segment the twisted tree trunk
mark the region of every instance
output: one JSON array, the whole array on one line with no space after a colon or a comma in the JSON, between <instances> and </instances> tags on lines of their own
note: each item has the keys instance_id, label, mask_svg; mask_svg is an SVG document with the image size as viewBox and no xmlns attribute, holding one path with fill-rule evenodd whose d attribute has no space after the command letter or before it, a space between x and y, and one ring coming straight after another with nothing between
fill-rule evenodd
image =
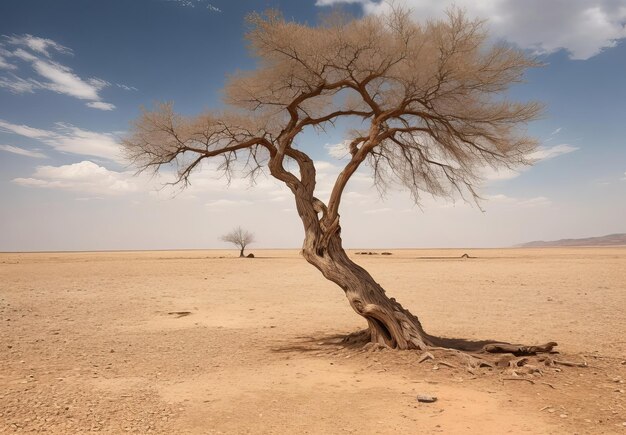
<instances>
[{"instance_id":1,"label":"twisted tree trunk","mask_svg":"<svg viewBox=\"0 0 626 435\"><path fill-rule=\"evenodd\" d=\"M542 352L550 352L557 343L551 342L542 345L534 346L515 344L490 340L477 341L436 337L425 332L418 318L393 298L389 298L383 289L366 270L351 260L343 248L340 235L339 216L330 222L326 215L326 209L323 203L315 198L311 201L296 195L296 204L305 229L305 239L302 252L305 259L319 270L328 279L343 289L350 304L356 313L365 318L368 324L368 338L370 342L397 349L412 349L423 350L434 347L442 347L470 352L511 353L518 355L530 355Z\"/></svg>"},{"instance_id":2,"label":"twisted tree trunk","mask_svg":"<svg viewBox=\"0 0 626 435\"><path fill-rule=\"evenodd\" d=\"M324 234L320 240L306 240L303 254L307 261L321 271L325 277L343 289L348 300L355 312L366 319L369 327L370 341L393 348L402 349L424 349L435 344L424 331L417 317L401 306L395 299L387 297L384 290L367 271L350 259L342 247L338 229L324 241ZM320 249L322 243L324 247Z\"/></svg>"},{"instance_id":3,"label":"twisted tree trunk","mask_svg":"<svg viewBox=\"0 0 626 435\"><path fill-rule=\"evenodd\" d=\"M326 215L326 207L318 200L311 201L307 197L296 194L296 204L305 229L305 239L302 252L305 259L319 270L328 279L343 289L352 308L368 322L371 342L399 349L423 349L434 344L430 337L424 332L418 318L402 307L395 299L387 297L384 290L365 269L352 261L343 249L340 234L339 217L330 222Z\"/></svg>"}]
</instances>

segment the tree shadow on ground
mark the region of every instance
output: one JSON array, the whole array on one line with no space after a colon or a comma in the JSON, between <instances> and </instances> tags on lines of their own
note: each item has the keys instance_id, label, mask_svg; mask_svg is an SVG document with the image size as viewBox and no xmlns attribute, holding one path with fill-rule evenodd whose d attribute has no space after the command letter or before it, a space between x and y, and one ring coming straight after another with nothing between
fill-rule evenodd
<instances>
[{"instance_id":1,"label":"tree shadow on ground","mask_svg":"<svg viewBox=\"0 0 626 435\"><path fill-rule=\"evenodd\" d=\"M427 335L428 340L432 343L432 348L440 348L478 354L499 353L510 353L517 356L526 355L534 355L538 353L558 353L554 348L558 344L554 342L549 342L545 344L536 346L526 346L493 340L474 340L459 338L436 337L431 335ZM299 341L293 344L272 348L273 352L311 352L323 350L331 347L335 349L341 348L358 350L364 348L370 341L370 331L366 329L348 334L322 334L315 336L300 336L295 338Z\"/></svg>"}]
</instances>

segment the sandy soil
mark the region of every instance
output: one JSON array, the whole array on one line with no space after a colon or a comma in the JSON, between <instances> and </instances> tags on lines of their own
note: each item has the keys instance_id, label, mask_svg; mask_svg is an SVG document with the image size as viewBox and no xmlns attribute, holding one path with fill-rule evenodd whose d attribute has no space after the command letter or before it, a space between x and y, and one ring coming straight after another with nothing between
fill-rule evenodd
<instances>
[{"instance_id":1,"label":"sandy soil","mask_svg":"<svg viewBox=\"0 0 626 435\"><path fill-rule=\"evenodd\" d=\"M390 256L354 256L394 296L418 315L429 332L443 336L533 342L559 341L562 360L588 361L588 367L547 368L531 382L506 380L500 370L486 369L476 375L430 361L419 364L417 352L360 352L327 343L330 336L363 328L365 322L352 312L340 289L327 282L294 251L255 251L256 259L237 259L234 251L0 254L0 432L43 431L54 433L83 433L87 431L157 433L626 433L626 248L451 250L401 250ZM431 404L417 403L416 394L433 394L440 400ZM459 257L464 251L477 258L467 259L436 257Z\"/></svg>"}]
</instances>

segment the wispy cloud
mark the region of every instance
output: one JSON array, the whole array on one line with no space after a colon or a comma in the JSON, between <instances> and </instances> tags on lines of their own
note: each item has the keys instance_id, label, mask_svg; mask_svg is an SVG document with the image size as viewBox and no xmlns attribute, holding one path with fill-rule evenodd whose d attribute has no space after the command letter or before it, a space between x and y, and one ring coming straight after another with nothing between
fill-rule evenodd
<instances>
[{"instance_id":1,"label":"wispy cloud","mask_svg":"<svg viewBox=\"0 0 626 435\"><path fill-rule=\"evenodd\" d=\"M213 12L221 13L222 11L221 9L215 6L206 0L166 0L164 1L172 2L176 3L182 6L187 7L193 8L198 7L205 8Z\"/></svg>"},{"instance_id":2,"label":"wispy cloud","mask_svg":"<svg viewBox=\"0 0 626 435\"><path fill-rule=\"evenodd\" d=\"M481 178L487 181L498 181L509 180L518 177L523 171L522 169L502 168L495 169L489 166L487 166L482 169L481 174Z\"/></svg>"},{"instance_id":3,"label":"wispy cloud","mask_svg":"<svg viewBox=\"0 0 626 435\"><path fill-rule=\"evenodd\" d=\"M133 86L129 86L122 84L116 83L116 85L117 87L127 91L138 91L138 88L137 88Z\"/></svg>"},{"instance_id":4,"label":"wispy cloud","mask_svg":"<svg viewBox=\"0 0 626 435\"><path fill-rule=\"evenodd\" d=\"M530 198L520 198L512 197L502 194L496 194L494 195L486 195L484 198L490 202L512 205L518 207L545 207L553 204L549 198L543 196L539 196Z\"/></svg>"},{"instance_id":5,"label":"wispy cloud","mask_svg":"<svg viewBox=\"0 0 626 435\"><path fill-rule=\"evenodd\" d=\"M86 104L89 107L107 111L115 110L116 106L110 103L100 102L90 102Z\"/></svg>"},{"instance_id":6,"label":"wispy cloud","mask_svg":"<svg viewBox=\"0 0 626 435\"><path fill-rule=\"evenodd\" d=\"M18 147L10 145L0 145L0 150L15 154L33 158L47 158L47 156L41 152L33 151Z\"/></svg>"},{"instance_id":7,"label":"wispy cloud","mask_svg":"<svg viewBox=\"0 0 626 435\"><path fill-rule=\"evenodd\" d=\"M13 70L18 68L14 65L9 63L0 52L0 70L4 69L7 70Z\"/></svg>"},{"instance_id":8,"label":"wispy cloud","mask_svg":"<svg viewBox=\"0 0 626 435\"><path fill-rule=\"evenodd\" d=\"M101 101L100 91L111 84L106 81L98 78L82 78L69 67L52 58L55 54L72 55L72 50L52 40L26 34L24 35L4 36L6 42L0 43L1 53L0 64L8 62L3 58L10 58L28 66L32 72L36 73L37 78L24 76L25 68L19 68L13 64L8 64L12 68L6 68L14 71L19 70L20 74L12 72L0 76L0 86L14 93L32 93L38 90L46 90L89 101L86 106L101 110L112 110L116 106Z\"/></svg>"},{"instance_id":9,"label":"wispy cloud","mask_svg":"<svg viewBox=\"0 0 626 435\"><path fill-rule=\"evenodd\" d=\"M123 161L120 146L115 137L109 133L101 133L85 130L70 124L62 123L55 123L55 130L46 130L35 128L25 125L14 124L0 119L0 132L10 133L29 138L51 147L60 152L99 157L120 162Z\"/></svg>"},{"instance_id":10,"label":"wispy cloud","mask_svg":"<svg viewBox=\"0 0 626 435\"><path fill-rule=\"evenodd\" d=\"M0 76L0 88L4 88L15 94L28 93L34 93L38 89L45 89L45 86L40 82L36 80L31 78L27 79L22 79L14 74L10 73L5 76Z\"/></svg>"},{"instance_id":11,"label":"wispy cloud","mask_svg":"<svg viewBox=\"0 0 626 435\"><path fill-rule=\"evenodd\" d=\"M42 38L27 34L19 36L16 35L12 36L6 36L7 42L11 45L25 47L37 53L42 54L47 57L50 57L50 49L63 54L73 55L72 50L50 39Z\"/></svg>"},{"instance_id":12,"label":"wispy cloud","mask_svg":"<svg viewBox=\"0 0 626 435\"><path fill-rule=\"evenodd\" d=\"M541 147L529 155L529 158L534 161L548 160L553 158L559 156L573 152L579 149L578 147L575 147L568 144L561 144L550 147Z\"/></svg>"},{"instance_id":13,"label":"wispy cloud","mask_svg":"<svg viewBox=\"0 0 626 435\"><path fill-rule=\"evenodd\" d=\"M580 148L565 144L561 144L550 147L540 147L526 157L533 163L538 163L542 161L549 160L562 155L576 151ZM485 181L499 181L512 179L517 177L530 168L526 165L525 167L513 168L502 168L496 169L489 167L483 168L481 176Z\"/></svg>"}]
</instances>

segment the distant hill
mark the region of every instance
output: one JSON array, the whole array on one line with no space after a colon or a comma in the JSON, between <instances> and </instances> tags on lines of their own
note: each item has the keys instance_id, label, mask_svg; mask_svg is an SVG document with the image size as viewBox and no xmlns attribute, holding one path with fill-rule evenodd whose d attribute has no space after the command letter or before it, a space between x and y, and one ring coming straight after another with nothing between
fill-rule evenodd
<instances>
[{"instance_id":1,"label":"distant hill","mask_svg":"<svg viewBox=\"0 0 626 435\"><path fill-rule=\"evenodd\" d=\"M617 234L613 234L597 237L574 239L564 239L553 241L534 241L518 245L515 247L556 247L579 246L609 246L626 245L626 233L621 233Z\"/></svg>"}]
</instances>

